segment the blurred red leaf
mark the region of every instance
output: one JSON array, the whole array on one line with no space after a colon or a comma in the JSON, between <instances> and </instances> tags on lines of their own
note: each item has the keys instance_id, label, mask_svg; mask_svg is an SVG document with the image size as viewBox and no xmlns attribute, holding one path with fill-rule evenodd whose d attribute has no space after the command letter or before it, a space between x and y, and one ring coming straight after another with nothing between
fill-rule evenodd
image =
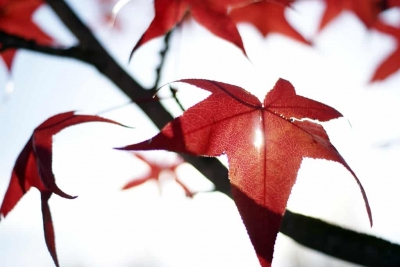
<instances>
[{"instance_id":1,"label":"blurred red leaf","mask_svg":"<svg viewBox=\"0 0 400 267\"><path fill-rule=\"evenodd\" d=\"M133 49L131 55L141 46L147 42L157 37L164 35L173 29L176 25L182 21L187 14L190 14L195 20L206 28L215 35L233 44L242 50L245 55L246 53L240 35L234 23L227 13L229 6L236 5L239 3L245 3L250 2L247 0L154 0L155 12L155 17L146 31Z\"/></svg>"},{"instance_id":2,"label":"blurred red leaf","mask_svg":"<svg viewBox=\"0 0 400 267\"><path fill-rule=\"evenodd\" d=\"M146 157L138 153L134 153L135 157L136 157L143 161L150 167L150 171L145 175L136 178L127 183L122 189L125 190L142 184L150 180L156 180L158 184L161 192L160 183L161 173L167 171L171 173L174 179L182 188L185 192L186 196L193 197L193 194L188 188L177 176L176 172L176 168L182 164L184 160L180 157L177 157L175 161L171 163L161 162L157 161L153 161Z\"/></svg>"},{"instance_id":3,"label":"blurred red leaf","mask_svg":"<svg viewBox=\"0 0 400 267\"><path fill-rule=\"evenodd\" d=\"M305 44L310 45L310 42L307 40L291 26L285 17L285 10L289 5L291 1L284 1L279 2L273 1L265 1L255 2L249 5L233 9L229 14L235 22L247 22L252 24L262 33L264 37L271 33L279 33L294 39Z\"/></svg>"},{"instance_id":4,"label":"blurred red leaf","mask_svg":"<svg viewBox=\"0 0 400 267\"><path fill-rule=\"evenodd\" d=\"M49 45L53 43L53 39L45 33L32 21L32 17L37 8L43 4L43 0L2 0L0 3L0 30L4 31L8 33L22 37L28 40L34 40L43 45ZM0 53L8 68L11 69L16 50L14 49L8 49ZM0 49L1 47L1 41L0 43Z\"/></svg>"},{"instance_id":5,"label":"blurred red leaf","mask_svg":"<svg viewBox=\"0 0 400 267\"><path fill-rule=\"evenodd\" d=\"M122 31L122 25L120 21L119 21L117 17L114 17L113 10L114 6L121 0L96 0L99 9L101 22L102 26L111 26L113 30L114 29L118 31Z\"/></svg>"},{"instance_id":6,"label":"blurred red leaf","mask_svg":"<svg viewBox=\"0 0 400 267\"><path fill-rule=\"evenodd\" d=\"M54 116L48 119L36 128L28 142L19 155L17 159L12 172L11 179L0 209L0 216L6 217L8 213L12 210L25 193L32 187L36 187L41 193L43 224L46 244L56 266L59 266L55 248L54 231L48 201L53 193L65 198L72 199L77 198L63 192L56 184L54 175L52 171L52 137L65 128L74 125L87 122L105 122L122 125L114 121L96 116L88 115L75 115L74 112L66 112Z\"/></svg>"},{"instance_id":7,"label":"blurred red leaf","mask_svg":"<svg viewBox=\"0 0 400 267\"><path fill-rule=\"evenodd\" d=\"M383 80L385 79L399 70L400 70L400 27L394 27L390 25L383 23L385 22L378 21L374 26L375 29L381 32L389 35L395 38L397 42L397 46L395 50L387 57L383 61L377 68L374 73L372 79L371 77L371 82Z\"/></svg>"},{"instance_id":8,"label":"blurred red leaf","mask_svg":"<svg viewBox=\"0 0 400 267\"><path fill-rule=\"evenodd\" d=\"M378 15L389 7L387 1L388 0L325 0L326 5L325 10L323 15L319 26L319 30L322 30L324 28L342 12L346 10L352 13L359 18L366 27L369 28L374 24L378 17Z\"/></svg>"},{"instance_id":9,"label":"blurred red leaf","mask_svg":"<svg viewBox=\"0 0 400 267\"><path fill-rule=\"evenodd\" d=\"M393 7L400 6L400 0L388 0L388 5L389 7Z\"/></svg>"},{"instance_id":10,"label":"blurred red leaf","mask_svg":"<svg viewBox=\"0 0 400 267\"><path fill-rule=\"evenodd\" d=\"M327 121L342 116L338 111L319 102L296 95L294 88L287 80L279 79L275 86L266 96L263 103L240 87L210 80L185 79L180 81L199 87L212 93L208 98L190 108L181 116L166 125L155 137L137 144L130 145L119 149L126 150L148 150L161 149L204 156L216 156L227 154L229 162L229 174L233 196L260 262L263 267L271 265L275 241L292 187L296 179L298 170L304 157L325 159L338 162L351 172L360 188L372 226L371 212L365 192L357 177L329 140L328 136L321 125L311 120Z\"/></svg>"}]
</instances>

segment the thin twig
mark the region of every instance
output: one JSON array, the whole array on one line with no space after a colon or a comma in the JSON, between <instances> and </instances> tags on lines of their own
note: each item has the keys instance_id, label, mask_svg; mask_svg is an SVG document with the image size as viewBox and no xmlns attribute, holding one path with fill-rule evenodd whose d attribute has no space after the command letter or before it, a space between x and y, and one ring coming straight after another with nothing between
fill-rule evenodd
<instances>
[{"instance_id":1,"label":"thin twig","mask_svg":"<svg viewBox=\"0 0 400 267\"><path fill-rule=\"evenodd\" d=\"M161 80L161 72L164 66L167 52L168 52L169 48L170 36L171 38L172 31L169 31L164 37L164 47L159 53L161 58L159 66L156 69L156 79L153 87L152 90L155 91L158 89L160 80Z\"/></svg>"},{"instance_id":2,"label":"thin twig","mask_svg":"<svg viewBox=\"0 0 400 267\"><path fill-rule=\"evenodd\" d=\"M96 115L100 115L106 113L119 109L134 103L136 104L140 103L144 103L153 101L157 101L171 99L171 98L175 99L173 96L169 97L161 97L155 96L150 99L140 100L136 100L135 102L131 101L129 101L125 103L108 108L96 113ZM184 108L182 107L181 107L182 109Z\"/></svg>"},{"instance_id":3,"label":"thin twig","mask_svg":"<svg viewBox=\"0 0 400 267\"><path fill-rule=\"evenodd\" d=\"M183 112L185 111L185 109L181 103L177 96L177 91L179 91L171 86L169 86L170 90L171 93L173 98Z\"/></svg>"},{"instance_id":4,"label":"thin twig","mask_svg":"<svg viewBox=\"0 0 400 267\"><path fill-rule=\"evenodd\" d=\"M161 58L159 66L156 69L156 79L152 91L153 89L156 93L159 89L160 84L159 83L161 79L161 73L163 68L165 64L167 52L169 51L170 47L170 41L172 33L172 31L169 31L164 37L164 47L159 53ZM171 86L169 86L172 96L182 111L186 111L177 97L177 90L175 89Z\"/></svg>"}]
</instances>

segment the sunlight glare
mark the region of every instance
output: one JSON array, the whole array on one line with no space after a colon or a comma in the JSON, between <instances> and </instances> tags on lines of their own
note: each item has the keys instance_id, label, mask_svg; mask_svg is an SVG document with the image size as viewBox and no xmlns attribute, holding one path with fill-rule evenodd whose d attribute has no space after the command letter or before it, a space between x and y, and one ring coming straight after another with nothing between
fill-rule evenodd
<instances>
[{"instance_id":1,"label":"sunlight glare","mask_svg":"<svg viewBox=\"0 0 400 267\"><path fill-rule=\"evenodd\" d=\"M5 104L14 91L14 83L10 78L6 83L5 89L4 89L2 98L2 103Z\"/></svg>"},{"instance_id":2,"label":"sunlight glare","mask_svg":"<svg viewBox=\"0 0 400 267\"><path fill-rule=\"evenodd\" d=\"M129 0L121 0L119 1L118 1L115 5L112 10L112 22L111 20L112 25L114 25L116 18L120 10L129 2L131 1Z\"/></svg>"},{"instance_id":3,"label":"sunlight glare","mask_svg":"<svg viewBox=\"0 0 400 267\"><path fill-rule=\"evenodd\" d=\"M260 149L263 143L263 138L262 133L260 129L256 129L255 131L255 135L254 142L253 141L254 146L258 149Z\"/></svg>"}]
</instances>

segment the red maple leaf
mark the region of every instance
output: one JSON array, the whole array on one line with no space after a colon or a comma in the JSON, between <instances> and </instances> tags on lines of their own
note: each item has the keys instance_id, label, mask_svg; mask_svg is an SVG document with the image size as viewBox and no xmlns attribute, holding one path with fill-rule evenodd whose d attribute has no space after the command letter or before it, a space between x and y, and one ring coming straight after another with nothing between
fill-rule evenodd
<instances>
[{"instance_id":1,"label":"red maple leaf","mask_svg":"<svg viewBox=\"0 0 400 267\"><path fill-rule=\"evenodd\" d=\"M130 188L135 187L153 179L157 181L161 193L161 186L160 181L161 173L167 171L171 173L174 179L182 188L185 192L186 196L193 197L193 193L189 189L177 176L176 171L177 167L183 163L183 159L181 157L177 157L173 163L168 163L156 161L152 161L140 154L134 153L135 156L146 163L150 167L150 171L145 175L141 177L136 178L126 184L122 189L125 190Z\"/></svg>"},{"instance_id":2,"label":"red maple leaf","mask_svg":"<svg viewBox=\"0 0 400 267\"><path fill-rule=\"evenodd\" d=\"M155 38L164 35L173 29L176 25L182 21L187 14L190 14L195 20L217 36L233 44L239 48L245 53L245 50L239 33L234 23L227 13L230 6L245 2L250 2L247 0L154 0L155 13L155 17L146 31L133 49L131 55L142 45Z\"/></svg>"},{"instance_id":3,"label":"red maple leaf","mask_svg":"<svg viewBox=\"0 0 400 267\"><path fill-rule=\"evenodd\" d=\"M267 95L262 103L255 97L240 87L210 80L185 79L179 81L197 86L212 93L209 97L190 108L181 116L168 123L156 136L148 140L121 148L125 150L150 150L159 149L205 156L218 156L225 153L229 161L229 175L233 196L260 262L263 267L271 265L275 241L292 187L296 179L298 170L304 157L332 160L342 164L354 177L359 186L372 224L371 212L364 189L355 174L330 142L327 134L321 125L311 120L327 121L342 116L338 111L319 102L297 95L293 87L288 81L280 79Z\"/></svg>"},{"instance_id":4,"label":"red maple leaf","mask_svg":"<svg viewBox=\"0 0 400 267\"><path fill-rule=\"evenodd\" d=\"M395 38L397 42L397 48L385 59L383 61L377 68L374 73L372 79L371 77L371 82L383 80L399 70L400 70L400 27L394 27L390 25L383 23L385 22L378 21L374 26L375 29L383 33L385 33Z\"/></svg>"},{"instance_id":5,"label":"red maple leaf","mask_svg":"<svg viewBox=\"0 0 400 267\"><path fill-rule=\"evenodd\" d=\"M388 4L388 7L393 7L400 6L400 0L387 0Z\"/></svg>"},{"instance_id":6,"label":"red maple leaf","mask_svg":"<svg viewBox=\"0 0 400 267\"><path fill-rule=\"evenodd\" d=\"M309 45L311 43L306 39L292 27L286 19L284 14L285 10L289 5L292 1L285 0L287 1L276 2L276 1L268 2L270 1L263 1L257 2L241 7L232 9L232 10L229 14L232 19L236 22L247 22L252 24L262 33L264 37L271 33L280 33L287 36L292 38L298 41Z\"/></svg>"},{"instance_id":7,"label":"red maple leaf","mask_svg":"<svg viewBox=\"0 0 400 267\"><path fill-rule=\"evenodd\" d=\"M10 34L17 35L28 40L34 40L43 45L49 45L53 43L52 38L42 31L32 20L32 16L36 9L43 4L43 0L2 0L0 3L0 30L4 31ZM11 68L13 59L17 50L14 49L8 49L0 54L9 70ZM1 42L0 47L1 49Z\"/></svg>"},{"instance_id":8,"label":"red maple leaf","mask_svg":"<svg viewBox=\"0 0 400 267\"><path fill-rule=\"evenodd\" d=\"M321 30L326 26L342 12L342 11L347 10L353 13L358 17L367 28L369 28L374 24L378 17L378 15L389 7L387 1L388 0L325 0L326 5L325 10L323 15L319 26L319 30Z\"/></svg>"},{"instance_id":9,"label":"red maple leaf","mask_svg":"<svg viewBox=\"0 0 400 267\"><path fill-rule=\"evenodd\" d=\"M48 201L53 193L65 198L71 199L76 198L63 192L56 184L54 175L52 171L52 136L69 126L87 122L106 122L121 125L111 120L96 116L86 115L75 115L74 112L66 112L54 116L48 119L36 128L28 142L18 157L12 172L11 179L0 209L0 216L6 217L9 212L13 209L18 202L31 187L35 187L40 191L41 195L42 209L44 232L46 244L56 266L59 266L55 246L54 231Z\"/></svg>"}]
</instances>

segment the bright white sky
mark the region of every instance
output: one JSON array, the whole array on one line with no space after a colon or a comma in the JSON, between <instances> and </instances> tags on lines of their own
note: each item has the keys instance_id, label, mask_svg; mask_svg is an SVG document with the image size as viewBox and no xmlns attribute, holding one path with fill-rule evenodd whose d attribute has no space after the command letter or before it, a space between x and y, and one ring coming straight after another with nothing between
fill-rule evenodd
<instances>
[{"instance_id":1,"label":"bright white sky","mask_svg":"<svg viewBox=\"0 0 400 267\"><path fill-rule=\"evenodd\" d=\"M400 218L395 215L400 198L398 193L400 170L400 128L398 123L400 91L400 71L381 83L370 85L366 83L377 65L395 46L394 40L375 32L367 32L358 20L345 12L341 17L332 23L316 38L314 47L306 47L279 35L272 35L265 39L250 25L239 26L250 61L237 48L213 36L196 23L189 23L174 33L161 84L183 78L206 78L239 85L261 98L270 90L279 77L289 80L295 87L298 94L329 104L339 110L346 118L324 124L332 142L359 177L367 192L374 217L374 227L370 229L362 198L354 179L341 165L326 161L305 159L289 202L290 210L323 219L355 230L373 234L400 244ZM200 193L192 199L187 199L180 187L169 179L164 180L161 197L155 183L151 182L124 192L119 190L126 182L146 171L145 167L128 154L110 149L152 137L157 131L133 104L102 115L136 128L128 129L97 123L76 126L63 131L54 138L54 169L58 185L67 193L80 196L72 201L53 196L50 202L56 234L57 250L61 266L259 266L233 201L221 193ZM90 66L74 61L20 50L15 61L12 76L15 85L8 87L5 65L0 65L0 88L9 88L1 90L0 123L0 200L6 191L14 162L35 127L54 114L70 110L94 114L125 103L129 100L113 85ZM94 28L98 37L123 66L145 86L152 86L161 40L154 41L138 50L129 65L128 58L131 49L152 19L153 9L150 0L131 1L120 13L121 31L114 31L99 24L98 12L91 1L68 1L85 21ZM44 243L39 193L33 188L0 225L0 256L3 267L26 266L54 266ZM273 266L355 266L323 255L297 245L287 237L279 234ZM294 25L307 37L314 36L318 20L324 6L316 1L304 1L287 14ZM64 29L48 7L43 7L34 18L63 45L72 45L75 39ZM179 170L181 177L192 190L209 191L212 185L189 166L185 166ZM207 95L195 88L180 86L179 97L187 108ZM175 115L180 115L179 110L173 101L164 101ZM394 145L385 147L386 143L392 141ZM161 90L160 96L169 94Z\"/></svg>"}]
</instances>

